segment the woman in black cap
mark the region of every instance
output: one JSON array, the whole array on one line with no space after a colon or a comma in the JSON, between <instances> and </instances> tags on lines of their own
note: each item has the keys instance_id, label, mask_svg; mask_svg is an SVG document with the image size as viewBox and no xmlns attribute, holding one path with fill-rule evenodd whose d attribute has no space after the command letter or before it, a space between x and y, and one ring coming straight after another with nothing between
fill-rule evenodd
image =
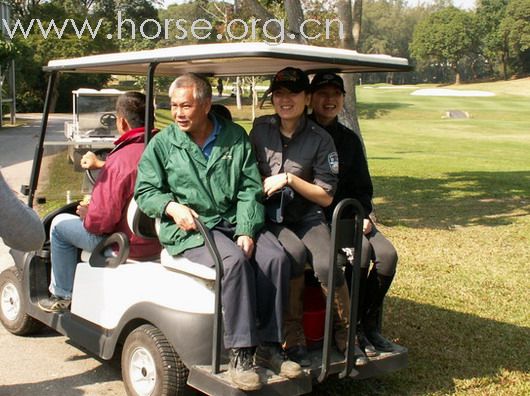
<instances>
[{"instance_id":1,"label":"woman in black cap","mask_svg":"<svg viewBox=\"0 0 530 396\"><path fill-rule=\"evenodd\" d=\"M343 109L345 92L342 78L338 75L333 73L317 73L311 83L312 100L311 105L313 111L311 117L328 132L333 139L338 149L340 164L339 182L333 202L325 211L330 222L334 207L343 199L348 198L358 199L365 211L361 257L361 269L358 312L359 321L357 329L361 347L368 357L376 356L378 351L389 352L394 350L394 344L381 335L379 322L383 301L389 289L395 274L398 258L396 250L392 244L376 227L370 217L372 210L373 187L366 158L360 138L351 130L339 122L338 115ZM370 261L374 264L370 270Z\"/></svg>"},{"instance_id":2,"label":"woman in black cap","mask_svg":"<svg viewBox=\"0 0 530 396\"><path fill-rule=\"evenodd\" d=\"M280 212L285 206L285 199L290 200L286 210L278 216L274 216L269 223L270 229L278 238L293 260L289 298L289 309L284 319L285 339L285 348L290 359L306 366L310 365L302 325L303 308L304 268L306 261L311 264L326 293L330 252L330 231L322 209L331 204L338 180L338 156L331 136L307 116L307 107L310 103L309 82L307 75L300 69L289 67L278 72L271 83L272 101L276 114L262 117L255 120L250 137L256 155L266 197L284 194L277 202L281 203ZM349 296L343 273L337 270L335 301L339 315L335 328L335 340L338 348L342 353L346 348L346 336L349 323Z\"/></svg>"}]
</instances>

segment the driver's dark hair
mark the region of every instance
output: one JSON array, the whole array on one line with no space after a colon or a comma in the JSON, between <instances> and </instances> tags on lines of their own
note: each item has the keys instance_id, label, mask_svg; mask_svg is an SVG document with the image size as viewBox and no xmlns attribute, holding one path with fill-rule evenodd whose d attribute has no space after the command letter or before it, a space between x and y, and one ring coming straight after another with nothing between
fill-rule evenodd
<instances>
[{"instance_id":1,"label":"driver's dark hair","mask_svg":"<svg viewBox=\"0 0 530 396\"><path fill-rule=\"evenodd\" d=\"M119 96L116 105L116 115L125 119L128 123L131 129L139 128L144 126L145 122L146 98L143 93L135 91L129 91Z\"/></svg>"}]
</instances>

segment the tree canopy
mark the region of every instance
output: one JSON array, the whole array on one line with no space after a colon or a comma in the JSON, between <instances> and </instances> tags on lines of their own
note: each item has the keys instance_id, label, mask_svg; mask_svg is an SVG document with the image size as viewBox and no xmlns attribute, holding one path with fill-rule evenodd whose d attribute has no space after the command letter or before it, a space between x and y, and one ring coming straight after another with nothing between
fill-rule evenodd
<instances>
[{"instance_id":1,"label":"tree canopy","mask_svg":"<svg viewBox=\"0 0 530 396\"><path fill-rule=\"evenodd\" d=\"M476 47L477 42L471 16L468 12L453 7L449 7L433 13L417 25L414 33L412 42L410 46L413 56L423 61L420 66L429 66L448 67L455 73L456 79L456 83L460 83L460 73L458 69L459 64L463 57L472 52Z\"/></svg>"}]
</instances>

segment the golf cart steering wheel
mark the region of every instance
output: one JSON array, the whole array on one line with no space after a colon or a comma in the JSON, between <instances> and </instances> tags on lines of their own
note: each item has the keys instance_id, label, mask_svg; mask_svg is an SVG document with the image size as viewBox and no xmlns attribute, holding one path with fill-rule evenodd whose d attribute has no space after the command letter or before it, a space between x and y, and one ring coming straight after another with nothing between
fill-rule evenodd
<instances>
[{"instance_id":1,"label":"golf cart steering wheel","mask_svg":"<svg viewBox=\"0 0 530 396\"><path fill-rule=\"evenodd\" d=\"M100 120L99 120L102 125L110 129L114 129L116 125L117 118L115 114L111 113L105 113L101 115Z\"/></svg>"},{"instance_id":2,"label":"golf cart steering wheel","mask_svg":"<svg viewBox=\"0 0 530 396\"><path fill-rule=\"evenodd\" d=\"M101 169L87 169L86 168L85 173L88 179L93 187L95 183ZM112 149L108 148L104 148L96 150L95 149L94 154L101 160L106 160L106 158Z\"/></svg>"}]
</instances>

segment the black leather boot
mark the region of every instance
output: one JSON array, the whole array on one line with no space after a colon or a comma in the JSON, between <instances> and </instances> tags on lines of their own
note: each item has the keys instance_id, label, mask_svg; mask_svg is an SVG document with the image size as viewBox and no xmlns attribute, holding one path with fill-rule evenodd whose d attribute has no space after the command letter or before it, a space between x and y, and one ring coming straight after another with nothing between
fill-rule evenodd
<instances>
[{"instance_id":1,"label":"black leather boot","mask_svg":"<svg viewBox=\"0 0 530 396\"><path fill-rule=\"evenodd\" d=\"M383 300L392 282L393 277L380 275L374 267L368 277L365 299L365 310L362 317L362 324L365 335L369 342L374 346L376 350L384 352L390 352L394 350L394 344L381 335L380 330L380 325L379 321Z\"/></svg>"}]
</instances>

